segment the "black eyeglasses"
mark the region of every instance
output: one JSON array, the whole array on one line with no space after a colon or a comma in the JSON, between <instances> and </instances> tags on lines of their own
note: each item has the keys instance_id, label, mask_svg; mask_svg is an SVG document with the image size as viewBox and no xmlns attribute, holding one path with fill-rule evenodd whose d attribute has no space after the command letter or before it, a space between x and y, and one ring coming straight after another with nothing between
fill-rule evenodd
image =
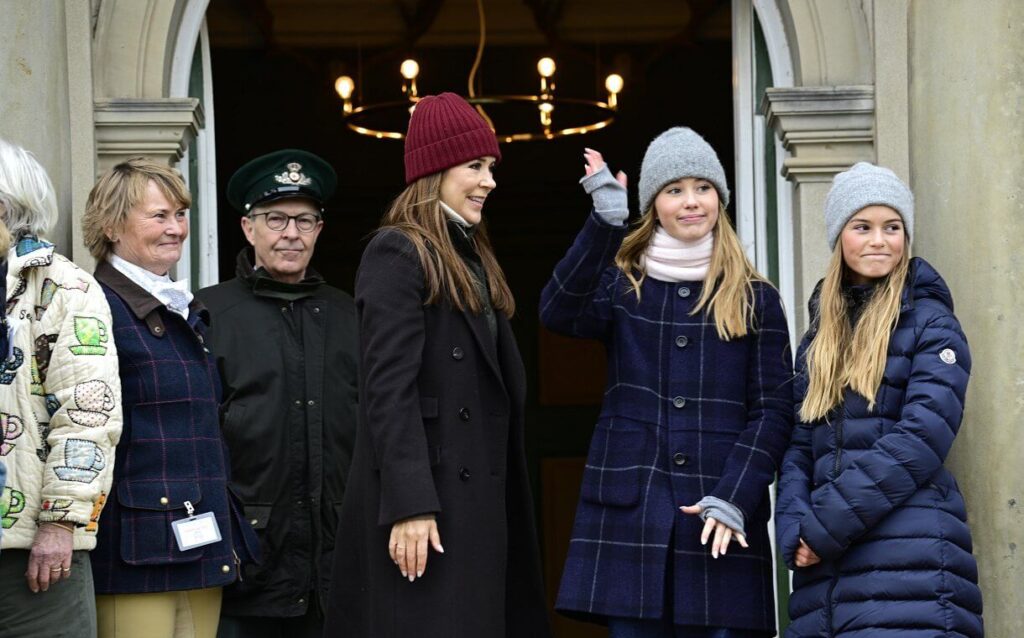
<instances>
[{"instance_id":1,"label":"black eyeglasses","mask_svg":"<svg viewBox=\"0 0 1024 638\"><path fill-rule=\"evenodd\" d=\"M295 220L296 228L303 233L309 233L314 231L321 219L319 215L311 213L304 213L297 215L288 215L279 211L269 211L249 214L249 218L253 218L262 215L266 217L265 221L268 228L274 231L281 231L285 230L291 220Z\"/></svg>"}]
</instances>

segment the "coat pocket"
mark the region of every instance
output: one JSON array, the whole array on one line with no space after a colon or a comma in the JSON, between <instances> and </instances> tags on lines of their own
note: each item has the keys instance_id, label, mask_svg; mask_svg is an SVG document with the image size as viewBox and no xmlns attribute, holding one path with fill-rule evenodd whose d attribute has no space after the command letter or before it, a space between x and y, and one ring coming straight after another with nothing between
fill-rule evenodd
<instances>
[{"instance_id":1,"label":"coat pocket","mask_svg":"<svg viewBox=\"0 0 1024 638\"><path fill-rule=\"evenodd\" d=\"M172 521L186 518L187 514L184 502L189 501L201 512L202 495L199 484L193 480L173 481L150 481L124 480L117 485L117 496L120 507L121 540L120 545L121 558L130 565L158 565L184 563L195 561L202 557L205 546L183 552L179 550L171 526Z\"/></svg>"},{"instance_id":2,"label":"coat pocket","mask_svg":"<svg viewBox=\"0 0 1024 638\"><path fill-rule=\"evenodd\" d=\"M623 427L616 418L607 423L599 423L594 431L581 486L581 498L586 501L606 506L627 507L636 505L639 500L641 471L645 468L643 458L647 431L637 427Z\"/></svg>"}]
</instances>

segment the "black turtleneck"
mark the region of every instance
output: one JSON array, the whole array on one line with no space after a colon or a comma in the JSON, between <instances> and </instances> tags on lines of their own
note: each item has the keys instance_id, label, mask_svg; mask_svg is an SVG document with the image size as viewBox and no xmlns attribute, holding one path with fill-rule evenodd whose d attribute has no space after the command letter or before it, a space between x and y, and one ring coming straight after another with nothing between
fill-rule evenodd
<instances>
[{"instance_id":1,"label":"black turtleneck","mask_svg":"<svg viewBox=\"0 0 1024 638\"><path fill-rule=\"evenodd\" d=\"M878 284L876 283L861 284L844 283L842 289L843 294L846 300L847 310L849 320L852 327L855 327L861 316L867 304L873 296Z\"/></svg>"},{"instance_id":2,"label":"black turtleneck","mask_svg":"<svg viewBox=\"0 0 1024 638\"><path fill-rule=\"evenodd\" d=\"M478 297L481 303L490 334L496 343L497 337L497 322L490 299L490 293L486 273L476 248L474 238L477 229L476 225L467 227L449 218L447 225L450 238L456 250L473 275Z\"/></svg>"}]
</instances>

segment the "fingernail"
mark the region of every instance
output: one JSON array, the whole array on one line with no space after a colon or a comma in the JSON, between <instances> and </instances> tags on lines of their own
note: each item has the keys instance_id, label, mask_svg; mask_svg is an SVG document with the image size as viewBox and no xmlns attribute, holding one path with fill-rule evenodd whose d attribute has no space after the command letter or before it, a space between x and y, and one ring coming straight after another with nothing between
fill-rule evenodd
<instances>
[{"instance_id":1,"label":"fingernail","mask_svg":"<svg viewBox=\"0 0 1024 638\"><path fill-rule=\"evenodd\" d=\"M403 578L409 577L406 571L404 570L401 571Z\"/></svg>"},{"instance_id":2,"label":"fingernail","mask_svg":"<svg viewBox=\"0 0 1024 638\"><path fill-rule=\"evenodd\" d=\"M445 550L442 548L444 547L439 545L438 548L439 553L444 553Z\"/></svg>"},{"instance_id":3,"label":"fingernail","mask_svg":"<svg viewBox=\"0 0 1024 638\"><path fill-rule=\"evenodd\" d=\"M418 573L416 574L418 578L423 576L423 571L421 570L416 572Z\"/></svg>"},{"instance_id":4,"label":"fingernail","mask_svg":"<svg viewBox=\"0 0 1024 638\"><path fill-rule=\"evenodd\" d=\"M408 578L409 582L414 582L415 578L416 577L412 574L409 574Z\"/></svg>"}]
</instances>

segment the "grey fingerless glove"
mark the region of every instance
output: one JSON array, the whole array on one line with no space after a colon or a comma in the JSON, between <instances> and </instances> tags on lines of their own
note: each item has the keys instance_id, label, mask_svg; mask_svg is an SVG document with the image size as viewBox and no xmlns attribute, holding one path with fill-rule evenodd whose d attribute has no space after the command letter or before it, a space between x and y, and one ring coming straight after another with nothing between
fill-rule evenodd
<instances>
[{"instance_id":1,"label":"grey fingerless glove","mask_svg":"<svg viewBox=\"0 0 1024 638\"><path fill-rule=\"evenodd\" d=\"M613 226L623 226L628 218L628 208L627 189L618 182L605 164L600 170L588 176L583 177L580 182L586 192L591 195L595 211L602 220Z\"/></svg>"},{"instance_id":2,"label":"grey fingerless glove","mask_svg":"<svg viewBox=\"0 0 1024 638\"><path fill-rule=\"evenodd\" d=\"M706 521L709 516L726 525L731 528L736 532L745 536L744 525L744 515L741 510L734 505L728 502L713 496L706 496L696 504L703 508L699 516L702 520Z\"/></svg>"}]
</instances>

